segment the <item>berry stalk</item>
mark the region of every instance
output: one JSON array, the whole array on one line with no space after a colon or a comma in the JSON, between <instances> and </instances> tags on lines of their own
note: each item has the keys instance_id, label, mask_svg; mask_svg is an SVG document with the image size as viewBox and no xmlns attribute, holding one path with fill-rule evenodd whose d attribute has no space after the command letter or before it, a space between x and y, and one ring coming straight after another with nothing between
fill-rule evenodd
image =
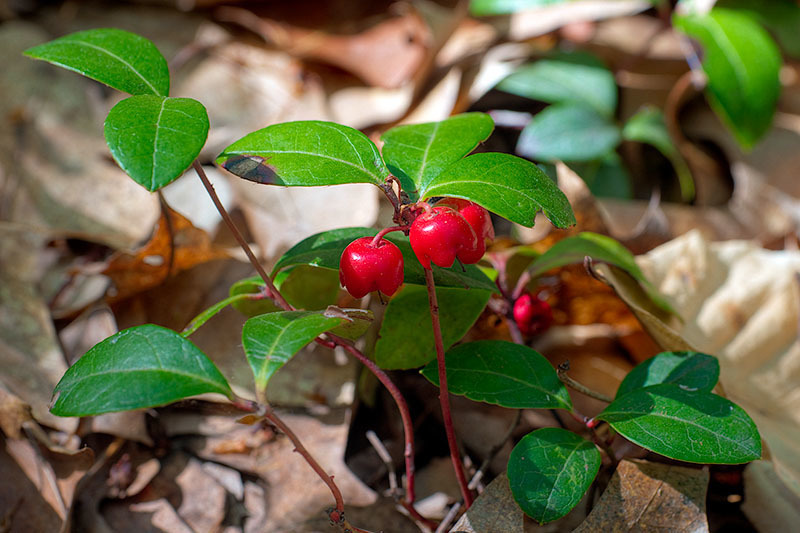
<instances>
[{"instance_id":1,"label":"berry stalk","mask_svg":"<svg viewBox=\"0 0 800 533\"><path fill-rule=\"evenodd\" d=\"M472 494L468 487L452 421L447 383L444 348L439 318L439 310L432 270L428 268L424 268L430 308L437 358L440 393L439 397L451 458L459 486L461 490L466 510L470 507L473 501Z\"/></svg>"}]
</instances>

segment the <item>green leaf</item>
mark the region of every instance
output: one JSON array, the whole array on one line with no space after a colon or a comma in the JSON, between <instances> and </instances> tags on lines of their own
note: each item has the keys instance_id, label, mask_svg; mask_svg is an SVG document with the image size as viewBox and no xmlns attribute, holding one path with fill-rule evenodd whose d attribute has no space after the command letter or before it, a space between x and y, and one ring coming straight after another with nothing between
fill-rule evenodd
<instances>
[{"instance_id":1,"label":"green leaf","mask_svg":"<svg viewBox=\"0 0 800 533\"><path fill-rule=\"evenodd\" d=\"M418 190L424 190L430 181L442 172L447 167L465 156L475 149L479 143L487 139L494 128L494 123L489 115L482 113L466 113L438 122L398 126L387 131L381 137L384 142L382 153L388 167L392 174L399 178L405 191L415 200Z\"/></svg>"},{"instance_id":2,"label":"green leaf","mask_svg":"<svg viewBox=\"0 0 800 533\"><path fill-rule=\"evenodd\" d=\"M636 389L664 383L671 383L679 386L685 390L694 391L711 392L719 380L719 361L714 357L706 354L695 352L663 352L640 363L629 372L620 385L616 394L618 398Z\"/></svg>"},{"instance_id":3,"label":"green leaf","mask_svg":"<svg viewBox=\"0 0 800 533\"><path fill-rule=\"evenodd\" d=\"M523 130L518 140L516 152L528 158L546 161L586 161L596 159L615 149L621 139L619 128L611 121L588 106L570 103L553 105L538 113Z\"/></svg>"},{"instance_id":4,"label":"green leaf","mask_svg":"<svg viewBox=\"0 0 800 533\"><path fill-rule=\"evenodd\" d=\"M155 191L168 184L181 175L192 163L204 145L208 134L209 122L205 108L198 102L191 99L141 95L130 97L120 102L112 108L105 121L105 138L115 160L132 179L150 191Z\"/></svg>"},{"instance_id":5,"label":"green leaf","mask_svg":"<svg viewBox=\"0 0 800 533\"><path fill-rule=\"evenodd\" d=\"M776 38L788 55L800 59L800 34L797 30L800 26L800 6L793 0L771 0L767 2L760 0L718 0L715 5L720 8L727 8L736 10L751 17L766 27Z\"/></svg>"},{"instance_id":6,"label":"green leaf","mask_svg":"<svg viewBox=\"0 0 800 533\"><path fill-rule=\"evenodd\" d=\"M564 3L571 0L471 0L469 8L472 15L481 16L511 14L520 11L548 5Z\"/></svg>"},{"instance_id":7,"label":"green leaf","mask_svg":"<svg viewBox=\"0 0 800 533\"><path fill-rule=\"evenodd\" d=\"M233 395L226 380L210 359L191 342L175 332L159 326L148 324L123 330L107 338L94 346L69 368L54 390L54 403L50 411L57 416L88 416L111 412L138 409L162 405L202 393L220 393L232 399Z\"/></svg>"},{"instance_id":8,"label":"green leaf","mask_svg":"<svg viewBox=\"0 0 800 533\"><path fill-rule=\"evenodd\" d=\"M331 122L319 121L297 121L272 125L249 134L230 145L218 157L216 162L231 173L257 183L290 186L321 186L361 182L381 185L389 174L375 144L361 132L352 128Z\"/></svg>"},{"instance_id":9,"label":"green leaf","mask_svg":"<svg viewBox=\"0 0 800 533\"><path fill-rule=\"evenodd\" d=\"M438 196L446 196L464 198L479 204L488 210L519 224L529 227L533 226L536 213L542 211L555 226L562 228L575 224L574 214L566 197L546 174L534 164L521 158L509 154L499 153L479 153L459 160L437 176L421 194L422 199Z\"/></svg>"},{"instance_id":10,"label":"green leaf","mask_svg":"<svg viewBox=\"0 0 800 533\"><path fill-rule=\"evenodd\" d=\"M230 296L216 303L203 311L194 318L189 323L180 334L183 337L189 337L209 320L229 305L240 303L245 300L253 300L253 295L249 293L238 293Z\"/></svg>"},{"instance_id":11,"label":"green leaf","mask_svg":"<svg viewBox=\"0 0 800 533\"><path fill-rule=\"evenodd\" d=\"M375 348L375 359L378 365L385 369L408 369L423 366L436 357L433 331L426 288L407 284L390 301L386 308L378 339ZM469 290L437 287L436 291L439 308L440 321L444 347L446 349L462 338L478 318L485 307L490 295L489 291L473 289Z\"/></svg>"},{"instance_id":12,"label":"green leaf","mask_svg":"<svg viewBox=\"0 0 800 533\"><path fill-rule=\"evenodd\" d=\"M298 265L288 271L288 275L276 285L289 304L298 309L311 310L322 310L335 303L340 289L339 275L337 271L305 265Z\"/></svg>"},{"instance_id":13,"label":"green leaf","mask_svg":"<svg viewBox=\"0 0 800 533\"><path fill-rule=\"evenodd\" d=\"M374 321L374 312L371 310L366 310L351 308L339 308L334 306L330 306L325 310L325 315L336 317L340 316L345 318L344 322L340 325L330 330L330 333L347 339L354 340L363 336Z\"/></svg>"},{"instance_id":14,"label":"green leaf","mask_svg":"<svg viewBox=\"0 0 800 533\"><path fill-rule=\"evenodd\" d=\"M529 433L512 450L507 467L507 472L513 497L525 513L539 523L551 522L565 515L576 506L586 492L598 473L601 462L600 453L592 443L569 431L559 428L542 428Z\"/></svg>"},{"instance_id":15,"label":"green leaf","mask_svg":"<svg viewBox=\"0 0 800 533\"><path fill-rule=\"evenodd\" d=\"M250 317L282 310L268 298L258 300L237 300L232 303L232 307L246 316ZM258 275L235 282L229 289L229 294L232 298L237 295L259 293L265 286L264 282ZM273 281L277 284L277 278Z\"/></svg>"},{"instance_id":16,"label":"green leaf","mask_svg":"<svg viewBox=\"0 0 800 533\"><path fill-rule=\"evenodd\" d=\"M343 318L327 317L322 312L305 311L290 311L265 314L248 319L244 326L242 334L243 348L254 375L257 389L263 391L273 374L301 349L319 335L341 324Z\"/></svg>"},{"instance_id":17,"label":"green leaf","mask_svg":"<svg viewBox=\"0 0 800 533\"><path fill-rule=\"evenodd\" d=\"M572 162L568 165L587 185L593 196L600 198L632 199L631 178L620 157L615 151L611 151L599 159L585 162Z\"/></svg>"},{"instance_id":18,"label":"green leaf","mask_svg":"<svg viewBox=\"0 0 800 533\"><path fill-rule=\"evenodd\" d=\"M594 260L612 264L624 270L637 280L654 303L666 311L674 313L673 308L646 278L636 263L633 255L622 244L610 237L590 232L584 232L561 240L533 261L528 269L531 278L535 278L552 269L571 264L583 262L586 255Z\"/></svg>"},{"instance_id":19,"label":"green leaf","mask_svg":"<svg viewBox=\"0 0 800 533\"><path fill-rule=\"evenodd\" d=\"M279 260L273 269L273 274L294 265L309 265L338 270L341 255L347 245L359 237L376 235L379 230L368 228L359 228L345 228L319 233L305 239L286 252ZM497 286L474 265L466 265L463 271L457 265L448 269L433 266L434 280L437 286L484 289L497 292ZM384 237L398 246L404 256L404 282L419 285L425 285L424 270L414 254L407 237L395 232Z\"/></svg>"},{"instance_id":20,"label":"green leaf","mask_svg":"<svg viewBox=\"0 0 800 533\"><path fill-rule=\"evenodd\" d=\"M566 103L581 104L589 107L606 117L613 117L617 106L617 86L613 73L595 56L581 52L560 54L521 66L498 84L497 89L517 95L549 103Z\"/></svg>"},{"instance_id":21,"label":"green leaf","mask_svg":"<svg viewBox=\"0 0 800 533\"><path fill-rule=\"evenodd\" d=\"M674 16L675 27L699 41L704 49L703 69L708 77L707 96L713 109L732 131L738 142L745 148L751 148L767 131L771 124L780 90L779 73L781 65L781 57L776 44L761 26L745 14L726 9L715 8L705 15Z\"/></svg>"},{"instance_id":22,"label":"green leaf","mask_svg":"<svg viewBox=\"0 0 800 533\"><path fill-rule=\"evenodd\" d=\"M670 137L668 132L663 114L659 109L652 107L645 107L628 120L623 129L622 135L626 140L650 144L660 151L665 157L669 159L678 177L681 190L682 198L687 201L691 200L694 196L695 192L694 182L688 166Z\"/></svg>"},{"instance_id":23,"label":"green leaf","mask_svg":"<svg viewBox=\"0 0 800 533\"><path fill-rule=\"evenodd\" d=\"M572 406L568 391L559 379L553 366L539 353L528 347L501 340L485 340L461 344L449 350L445 357L448 387L451 393L463 395L472 400L485 402L511 408L559 408L571 410ZM435 360L422 369L421 374L439 387L438 366Z\"/></svg>"},{"instance_id":24,"label":"green leaf","mask_svg":"<svg viewBox=\"0 0 800 533\"><path fill-rule=\"evenodd\" d=\"M595 418L608 422L619 434L642 447L670 458L687 462L717 464L737 464L759 459L761 455L761 440L755 425L745 411L725 398L702 391L688 391L670 382L634 390L616 399Z\"/></svg>"},{"instance_id":25,"label":"green leaf","mask_svg":"<svg viewBox=\"0 0 800 533\"><path fill-rule=\"evenodd\" d=\"M135 95L147 94L161 96L168 96L170 84L169 72L166 60L152 42L138 35L118 29L94 29L92 30L76 32L26 50L24 55L45 61L79 73L115 89Z\"/></svg>"}]
</instances>

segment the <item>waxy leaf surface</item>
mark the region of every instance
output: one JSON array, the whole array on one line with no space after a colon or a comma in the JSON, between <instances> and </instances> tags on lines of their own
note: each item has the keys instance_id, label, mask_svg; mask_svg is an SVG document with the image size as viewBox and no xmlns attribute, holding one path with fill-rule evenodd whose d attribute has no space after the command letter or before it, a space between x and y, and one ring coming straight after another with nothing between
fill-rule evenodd
<instances>
[{"instance_id":1,"label":"waxy leaf surface","mask_svg":"<svg viewBox=\"0 0 800 533\"><path fill-rule=\"evenodd\" d=\"M508 460L507 472L513 497L527 515L540 523L550 522L567 514L581 499L597 475L601 462L601 456L594 444L571 432L560 428L542 428L528 434L514 447Z\"/></svg>"},{"instance_id":2,"label":"waxy leaf surface","mask_svg":"<svg viewBox=\"0 0 800 533\"><path fill-rule=\"evenodd\" d=\"M175 180L192 164L205 143L208 134L209 122L205 108L197 101L186 98L174 98L145 95L129 97L115 105L106 118L104 132L107 143L115 160L132 179L150 191L155 191Z\"/></svg>"},{"instance_id":3,"label":"waxy leaf surface","mask_svg":"<svg viewBox=\"0 0 800 533\"><path fill-rule=\"evenodd\" d=\"M55 401L50 411L59 416L85 416L164 405L194 395L213 392L233 397L228 383L210 359L191 342L173 331L159 326L149 324L123 330L95 345L70 367L55 388Z\"/></svg>"},{"instance_id":4,"label":"waxy leaf surface","mask_svg":"<svg viewBox=\"0 0 800 533\"><path fill-rule=\"evenodd\" d=\"M387 305L375 349L375 358L378 365L386 369L402 369L417 368L426 364L436 357L436 353L427 292L426 288L414 285L406 285L394 296ZM485 307L490 295L490 291L473 289L441 288L437 287L436 291L439 308L439 314L444 347L446 349L463 337L480 315Z\"/></svg>"},{"instance_id":5,"label":"waxy leaf surface","mask_svg":"<svg viewBox=\"0 0 800 533\"><path fill-rule=\"evenodd\" d=\"M607 117L602 115L592 108L583 104L564 103L550 106L536 115L520 134L517 146L517 153L529 158L544 161L586 161L600 158L615 148L621 140L621 134L618 127Z\"/></svg>"},{"instance_id":6,"label":"waxy leaf surface","mask_svg":"<svg viewBox=\"0 0 800 533\"><path fill-rule=\"evenodd\" d=\"M138 35L118 29L94 29L70 34L26 50L24 54L30 57L43 60L76 72L107 85L115 89L135 95L147 94L161 96L168 96L170 84L169 70L165 59L152 42Z\"/></svg>"},{"instance_id":7,"label":"waxy leaf surface","mask_svg":"<svg viewBox=\"0 0 800 533\"><path fill-rule=\"evenodd\" d=\"M423 199L438 196L446 196L464 198L479 204L488 210L519 224L529 227L533 226L536 213L542 211L555 226L562 228L575 224L573 211L565 195L547 175L534 164L526 160L509 154L499 153L480 153L463 158L449 167L432 180L426 189L420 194Z\"/></svg>"},{"instance_id":8,"label":"waxy leaf surface","mask_svg":"<svg viewBox=\"0 0 800 533\"><path fill-rule=\"evenodd\" d=\"M490 116L483 113L467 113L452 117L440 122L398 126L387 131L382 137L383 143L382 154L391 173L399 178L405 191L415 199L419 190L424 190L429 182L449 166L470 153L481 142L488 138L495 126Z\"/></svg>"},{"instance_id":9,"label":"waxy leaf surface","mask_svg":"<svg viewBox=\"0 0 800 533\"><path fill-rule=\"evenodd\" d=\"M673 17L675 27L699 41L704 49L702 67L708 78L707 95L713 109L732 131L740 144L746 148L751 148L767 131L771 124L780 91L779 71L781 66L781 57L777 46L770 36L755 20L743 13L727 9L715 8L705 15L696 14Z\"/></svg>"},{"instance_id":10,"label":"waxy leaf surface","mask_svg":"<svg viewBox=\"0 0 800 533\"><path fill-rule=\"evenodd\" d=\"M616 397L618 398L636 389L664 383L670 383L675 384L687 390L710 392L718 382L720 369L718 360L714 357L706 354L695 352L663 352L642 362L632 369L625 377L617 390Z\"/></svg>"},{"instance_id":11,"label":"waxy leaf surface","mask_svg":"<svg viewBox=\"0 0 800 533\"><path fill-rule=\"evenodd\" d=\"M295 265L309 265L338 270L341 255L347 245L359 237L376 235L378 230L370 228L342 228L316 234L303 240L285 253L279 260L273 269L273 274ZM463 272L459 266L455 265L447 270L433 265L434 280L437 286L445 287L476 288L497 291L496 285L474 265L465 265ZM398 246L404 256L404 282L419 285L425 285L424 270L414 254L408 239L399 232L393 232L384 237Z\"/></svg>"},{"instance_id":12,"label":"waxy leaf surface","mask_svg":"<svg viewBox=\"0 0 800 533\"><path fill-rule=\"evenodd\" d=\"M361 182L381 185L389 174L375 144L361 132L352 128L332 122L320 121L296 121L272 125L249 134L230 145L218 157L216 162L231 173L257 183L290 186L319 186Z\"/></svg>"},{"instance_id":13,"label":"waxy leaf surface","mask_svg":"<svg viewBox=\"0 0 800 533\"><path fill-rule=\"evenodd\" d=\"M506 341L494 340L484 340L457 345L446 353L447 382L450 393L463 395L470 399L512 408L556 408L571 409L572 405L568 391L559 379L553 366L540 354L531 348ZM433 383L439 385L437 361L432 361L420 372Z\"/></svg>"},{"instance_id":14,"label":"waxy leaf surface","mask_svg":"<svg viewBox=\"0 0 800 533\"><path fill-rule=\"evenodd\" d=\"M242 334L243 348L254 375L256 386L259 390L265 390L270 377L301 349L319 335L341 324L345 320L341 318L327 317L322 312L299 311L290 311L265 314L251 318L245 323Z\"/></svg>"},{"instance_id":15,"label":"waxy leaf surface","mask_svg":"<svg viewBox=\"0 0 800 533\"><path fill-rule=\"evenodd\" d=\"M666 383L634 390L616 399L595 418L608 422L619 434L642 447L670 458L688 462L716 464L735 464L747 462L761 458L761 440L754 422L740 407L726 399L707 392L686 390L677 384Z\"/></svg>"}]
</instances>

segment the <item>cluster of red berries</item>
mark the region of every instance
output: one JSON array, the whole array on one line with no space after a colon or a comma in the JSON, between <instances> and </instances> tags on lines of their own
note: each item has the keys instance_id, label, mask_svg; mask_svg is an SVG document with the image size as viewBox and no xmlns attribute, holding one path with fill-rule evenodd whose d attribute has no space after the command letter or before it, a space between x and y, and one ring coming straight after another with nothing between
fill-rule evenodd
<instances>
[{"instance_id":1,"label":"cluster of red berries","mask_svg":"<svg viewBox=\"0 0 800 533\"><path fill-rule=\"evenodd\" d=\"M486 243L494 238L494 231L489 214L484 208L470 201L456 198L445 198L432 207L426 204L421 205L426 210L415 218L408 231L411 246L416 256L424 268L431 268L431 263L444 268L450 268L456 259L465 264L476 264L484 254ZM379 235L375 237L363 237L355 240L346 247L341 257L339 274L341 283L354 298L360 298L373 291L378 291L389 296L395 293L403 281L403 257L398 247Z\"/></svg>"}]
</instances>

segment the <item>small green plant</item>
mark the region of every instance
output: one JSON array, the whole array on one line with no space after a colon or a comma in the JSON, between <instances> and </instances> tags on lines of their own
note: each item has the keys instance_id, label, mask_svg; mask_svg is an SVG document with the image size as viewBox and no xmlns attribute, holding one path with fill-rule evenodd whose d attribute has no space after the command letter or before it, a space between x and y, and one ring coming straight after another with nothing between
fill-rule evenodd
<instances>
[{"instance_id":1,"label":"small green plant","mask_svg":"<svg viewBox=\"0 0 800 533\"><path fill-rule=\"evenodd\" d=\"M507 468L513 496L526 513L542 523L564 516L581 498L598 473L603 457L615 461L607 443L616 433L649 450L679 460L700 463L742 463L761 457L761 442L753 421L737 406L712 392L720 371L715 357L697 353L664 353L634 368L597 418L588 419L575 412L565 383L580 387L524 343L524 335L535 333L528 314L515 312L532 304L528 287L533 280L551 268L590 257L616 265L637 279L661 307L669 308L642 276L630 253L614 240L587 232L564 240L528 263L512 288L508 281L507 256L486 254L495 270L475 266L484 254L486 240L495 237L488 211L528 227L542 210L556 227L566 227L576 222L566 197L534 163L502 152L468 155L493 131L491 117L473 112L435 123L400 126L384 133L382 153L363 133L338 124L316 121L276 124L249 134L226 148L215 161L233 174L258 183L291 186L317 186L361 182L379 186L394 208L394 226L385 229L343 228L310 236L287 251L267 274L218 200L197 159L210 126L204 107L196 100L168 97L169 77L165 60L151 42L122 30L102 29L72 34L28 50L26 55L54 63L131 94L110 110L104 133L114 159L138 183L152 192L166 186L191 165L260 276L234 283L227 298L200 314L180 333L151 324L128 328L96 344L68 370L55 389L52 413L61 416L83 416L162 405L200 393L221 393L240 409L270 422L283 432L330 489L336 505L327 512L333 523L344 531L362 531L346 522L344 502L336 485L266 401L269 379L304 346L314 341L329 348L339 346L363 363L385 385L397 404L405 432L405 507L419 520L431 523L415 511L413 422L403 396L383 370L424 367L421 374L439 387L445 430L465 506L473 503L450 415L449 392L510 408L563 409L584 423L588 438L562 429L545 427L528 434L515 447ZM187 337L228 304L251 316L242 329L242 346L254 374L256 402L236 397L222 373ZM363 334L372 317L363 310L320 305L320 295L291 289L314 279L326 287L337 270L341 284L357 299L377 290L389 298L372 360L350 342ZM493 296L502 303L516 343L489 340L457 344Z\"/></svg>"}]
</instances>

